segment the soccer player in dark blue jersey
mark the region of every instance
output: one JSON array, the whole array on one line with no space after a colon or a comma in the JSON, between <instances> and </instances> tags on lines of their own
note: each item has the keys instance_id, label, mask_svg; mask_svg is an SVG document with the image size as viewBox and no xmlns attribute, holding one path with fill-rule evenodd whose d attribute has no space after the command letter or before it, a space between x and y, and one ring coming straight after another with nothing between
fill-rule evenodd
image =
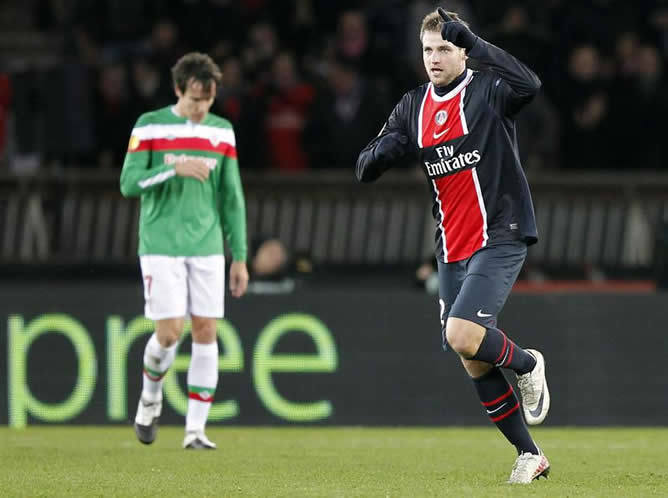
<instances>
[{"instance_id":1,"label":"soccer player in dark blue jersey","mask_svg":"<svg viewBox=\"0 0 668 498\"><path fill-rule=\"evenodd\" d=\"M550 464L529 434L525 421L531 425L542 423L549 409L550 399L545 376L545 362L542 354L536 350L520 348L497 327L497 318L526 258L527 246L537 241L536 223L529 187L519 161L514 117L538 92L541 82L531 70L508 53L475 35L457 14L439 9L424 18L420 32L424 64L430 81L406 93L396 106L379 134L359 154L356 173L361 182L373 181L394 164L408 157L417 156L432 191L433 211L436 222L436 255L438 263L440 308L444 347L449 347L458 354L475 387L487 414L519 453L508 482L527 483L548 474ZM522 405L502 372L502 367L516 372ZM465 66L468 57L482 62L487 69L475 72Z\"/></svg>"}]
</instances>

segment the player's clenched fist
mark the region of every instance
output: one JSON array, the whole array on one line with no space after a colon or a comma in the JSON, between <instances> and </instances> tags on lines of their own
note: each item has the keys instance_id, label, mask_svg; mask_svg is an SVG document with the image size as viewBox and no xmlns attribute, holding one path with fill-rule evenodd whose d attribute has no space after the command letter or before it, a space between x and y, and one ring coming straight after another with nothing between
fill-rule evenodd
<instances>
[{"instance_id":1,"label":"player's clenched fist","mask_svg":"<svg viewBox=\"0 0 668 498\"><path fill-rule=\"evenodd\" d=\"M191 177L203 182L208 179L210 171L206 165L198 161L189 160L176 164L175 171L178 176L185 177Z\"/></svg>"},{"instance_id":2,"label":"player's clenched fist","mask_svg":"<svg viewBox=\"0 0 668 498\"><path fill-rule=\"evenodd\" d=\"M478 38L468 27L467 25L458 20L452 18L444 9L439 7L437 10L444 22L441 31L442 39L450 42L459 47L464 48L467 53L475 44Z\"/></svg>"}]
</instances>

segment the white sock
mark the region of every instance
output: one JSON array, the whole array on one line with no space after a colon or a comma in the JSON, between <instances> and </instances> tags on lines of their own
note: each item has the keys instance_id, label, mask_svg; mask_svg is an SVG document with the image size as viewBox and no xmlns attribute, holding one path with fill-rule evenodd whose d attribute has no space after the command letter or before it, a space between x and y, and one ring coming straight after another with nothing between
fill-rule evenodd
<instances>
[{"instance_id":1,"label":"white sock","mask_svg":"<svg viewBox=\"0 0 668 498\"><path fill-rule=\"evenodd\" d=\"M167 348L161 346L155 333L153 333L146 345L144 355L143 380L142 398L147 401L157 401L162 399L162 387L164 375L174 360L178 346L178 342Z\"/></svg>"},{"instance_id":2,"label":"white sock","mask_svg":"<svg viewBox=\"0 0 668 498\"><path fill-rule=\"evenodd\" d=\"M218 379L218 343L202 344L192 342L192 353L187 378L189 400L186 418L186 431L203 431L213 399Z\"/></svg>"}]
</instances>

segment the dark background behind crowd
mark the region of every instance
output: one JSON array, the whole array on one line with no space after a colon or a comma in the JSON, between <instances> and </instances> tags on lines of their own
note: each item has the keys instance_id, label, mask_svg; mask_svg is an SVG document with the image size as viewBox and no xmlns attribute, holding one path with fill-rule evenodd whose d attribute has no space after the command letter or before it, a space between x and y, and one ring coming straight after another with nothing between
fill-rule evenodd
<instances>
[{"instance_id":1,"label":"dark background behind crowd","mask_svg":"<svg viewBox=\"0 0 668 498\"><path fill-rule=\"evenodd\" d=\"M28 0L3 2L0 11L0 152L2 169L20 172L69 167L120 169L131 128L140 113L175 102L169 70L180 55L193 50L208 52L222 67L224 81L212 110L234 123L242 169L253 170L295 171L324 168L352 169L358 152L380 129L389 112L404 92L425 81L418 32L422 16L444 3L428 1L374 0L357 2L317 0ZM668 55L668 1L565 0L519 1L449 0L444 6L460 13L476 33L512 53L536 71L543 81L543 91L519 117L518 132L524 164L528 170L619 169L663 169L668 153L663 123L668 111L665 65Z\"/></svg>"}]
</instances>

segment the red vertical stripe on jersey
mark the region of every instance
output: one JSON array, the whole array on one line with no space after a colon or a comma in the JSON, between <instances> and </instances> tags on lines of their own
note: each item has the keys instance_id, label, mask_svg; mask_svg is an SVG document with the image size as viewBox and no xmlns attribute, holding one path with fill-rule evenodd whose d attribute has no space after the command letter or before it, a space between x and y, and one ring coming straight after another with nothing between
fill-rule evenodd
<instances>
[{"instance_id":1,"label":"red vertical stripe on jersey","mask_svg":"<svg viewBox=\"0 0 668 498\"><path fill-rule=\"evenodd\" d=\"M458 173L440 178L434 180L437 187L443 217L440 228L444 231L447 244L447 263L467 258L484 244L483 231L484 222L479 203L472 170L465 170Z\"/></svg>"},{"instance_id":2,"label":"red vertical stripe on jersey","mask_svg":"<svg viewBox=\"0 0 668 498\"><path fill-rule=\"evenodd\" d=\"M461 120L460 109L461 92L449 99L444 101L437 101L432 98L431 91L431 87L427 90L429 94L425 100L422 112L422 148L434 146L461 136L464 134ZM444 116L443 111L445 114L445 119L442 123L437 122L437 116Z\"/></svg>"}]
</instances>

